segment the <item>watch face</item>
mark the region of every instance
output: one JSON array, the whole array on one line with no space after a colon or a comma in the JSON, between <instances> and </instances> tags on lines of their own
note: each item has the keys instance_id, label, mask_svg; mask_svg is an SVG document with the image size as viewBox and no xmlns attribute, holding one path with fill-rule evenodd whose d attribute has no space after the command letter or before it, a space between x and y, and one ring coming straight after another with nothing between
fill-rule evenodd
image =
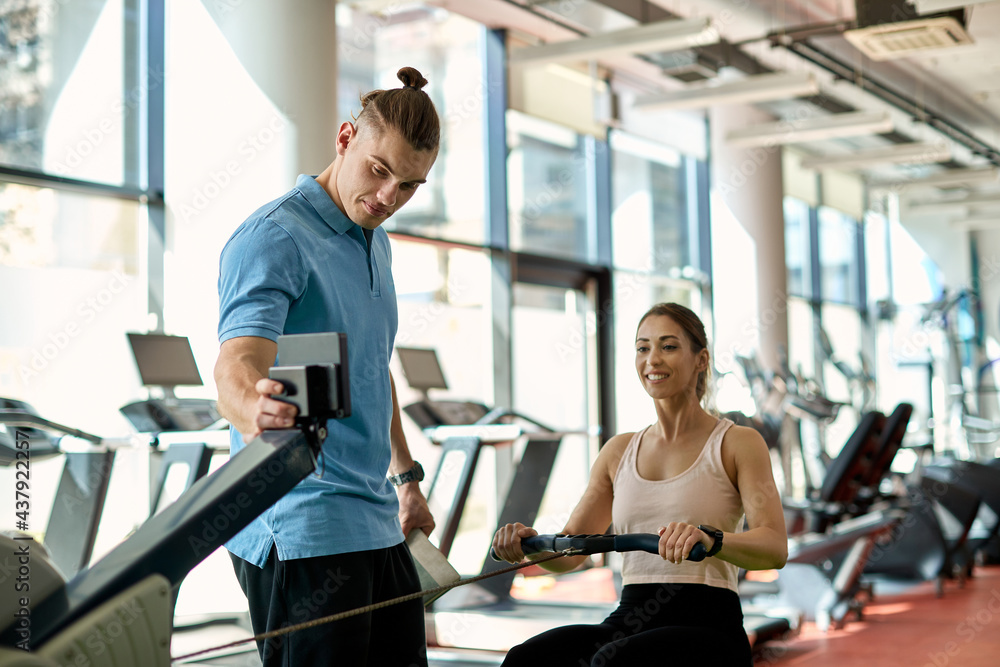
<instances>
[{"instance_id":1,"label":"watch face","mask_svg":"<svg viewBox=\"0 0 1000 667\"><path fill-rule=\"evenodd\" d=\"M713 556L721 550L722 544L723 532L713 526L707 525L700 525L699 529L713 539L713 545L709 550L707 556Z\"/></svg>"}]
</instances>

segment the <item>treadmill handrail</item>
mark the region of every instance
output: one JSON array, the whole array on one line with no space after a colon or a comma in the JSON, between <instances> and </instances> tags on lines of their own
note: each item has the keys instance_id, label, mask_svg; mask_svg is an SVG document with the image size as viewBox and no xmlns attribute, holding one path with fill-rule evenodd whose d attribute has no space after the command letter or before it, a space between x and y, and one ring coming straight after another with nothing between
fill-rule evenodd
<instances>
[{"instance_id":1,"label":"treadmill handrail","mask_svg":"<svg viewBox=\"0 0 1000 667\"><path fill-rule=\"evenodd\" d=\"M575 435L589 436L588 431L526 431L517 424L472 424L470 425L445 425L433 427L425 430L425 435L434 443L442 443L450 438L475 438L485 443L497 443L510 442L522 437L526 437L537 440L561 440L564 436Z\"/></svg>"},{"instance_id":2,"label":"treadmill handrail","mask_svg":"<svg viewBox=\"0 0 1000 667\"><path fill-rule=\"evenodd\" d=\"M544 431L554 432L554 429L541 423L534 419L510 409L501 407L496 407L488 412L488 413L475 422L475 425L490 425L498 423L499 420L508 417L513 417L527 422L536 426Z\"/></svg>"},{"instance_id":3,"label":"treadmill handrail","mask_svg":"<svg viewBox=\"0 0 1000 667\"><path fill-rule=\"evenodd\" d=\"M0 423L16 426L33 427L54 431L69 435L98 444L102 444L104 439L99 436L85 432L81 430L66 426L20 410L0 409Z\"/></svg>"}]
</instances>

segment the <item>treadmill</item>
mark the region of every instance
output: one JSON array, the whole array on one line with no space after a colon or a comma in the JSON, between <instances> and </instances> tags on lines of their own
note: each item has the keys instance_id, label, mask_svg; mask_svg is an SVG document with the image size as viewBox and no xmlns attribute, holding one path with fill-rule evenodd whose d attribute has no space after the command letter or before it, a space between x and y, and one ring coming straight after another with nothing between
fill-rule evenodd
<instances>
[{"instance_id":1,"label":"treadmill","mask_svg":"<svg viewBox=\"0 0 1000 667\"><path fill-rule=\"evenodd\" d=\"M129 332L127 336L143 386L158 389L161 396L133 402L121 407L120 411L138 433L149 433L152 437L155 445L155 436L162 432L203 430L218 425L221 419L214 400L198 398L177 398L174 391L177 386L202 386L203 383L187 337L155 333L141 333Z\"/></svg>"},{"instance_id":2,"label":"treadmill","mask_svg":"<svg viewBox=\"0 0 1000 667\"><path fill-rule=\"evenodd\" d=\"M44 535L44 546L58 571L65 576L72 576L89 565L94 549L98 527L105 503L117 448L134 446L131 438L105 438L43 418L31 405L23 401L0 397L0 465L18 467L26 463L25 471L30 472L30 463L60 455L65 458ZM30 526L30 519L24 522Z\"/></svg>"},{"instance_id":3,"label":"treadmill","mask_svg":"<svg viewBox=\"0 0 1000 667\"><path fill-rule=\"evenodd\" d=\"M176 471L183 470L185 479L179 488L171 488L174 495L183 491L209 472L212 457L217 454L229 455L228 422L219 415L215 400L202 398L178 398L174 392L177 386L202 386L203 382L187 337L151 332L146 333L128 332L127 337L142 384L150 390L148 399L134 401L121 407L120 412L141 437L148 440L150 447L150 515L155 514L172 500L166 488Z\"/></svg>"},{"instance_id":4,"label":"treadmill","mask_svg":"<svg viewBox=\"0 0 1000 667\"><path fill-rule=\"evenodd\" d=\"M339 338L339 345L322 345L335 359L301 366L271 368L271 376L286 384L282 398L300 407L296 428L264 432L214 473L197 481L179 499L141 526L132 536L87 569L65 582L28 535L0 536L0 562L30 562L32 579L30 591L14 591L15 577L0 582L0 666L49 667L64 664L85 664L97 667L128 665L166 667L172 663L170 653L172 602L171 589L177 586L192 568L235 535L314 470L328 419L350 415L345 336L341 334L322 334ZM319 345L314 334L306 352Z\"/></svg>"}]
</instances>

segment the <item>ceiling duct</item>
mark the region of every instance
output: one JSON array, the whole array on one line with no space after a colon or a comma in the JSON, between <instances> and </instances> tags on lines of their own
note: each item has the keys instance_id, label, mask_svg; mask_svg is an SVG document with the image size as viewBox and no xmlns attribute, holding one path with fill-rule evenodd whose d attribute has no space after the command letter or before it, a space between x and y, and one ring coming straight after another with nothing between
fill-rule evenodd
<instances>
[{"instance_id":1,"label":"ceiling duct","mask_svg":"<svg viewBox=\"0 0 1000 667\"><path fill-rule=\"evenodd\" d=\"M857 28L845 31L843 36L860 51L873 60L880 61L888 60L937 49L954 47L974 43L966 30L965 8L940 13L921 16L908 0L855 0L857 21Z\"/></svg>"},{"instance_id":2,"label":"ceiling duct","mask_svg":"<svg viewBox=\"0 0 1000 667\"><path fill-rule=\"evenodd\" d=\"M661 66L663 73L683 82L688 83L715 78L720 68L719 62L694 50L688 50L659 54L653 54L648 56L651 61Z\"/></svg>"}]
</instances>

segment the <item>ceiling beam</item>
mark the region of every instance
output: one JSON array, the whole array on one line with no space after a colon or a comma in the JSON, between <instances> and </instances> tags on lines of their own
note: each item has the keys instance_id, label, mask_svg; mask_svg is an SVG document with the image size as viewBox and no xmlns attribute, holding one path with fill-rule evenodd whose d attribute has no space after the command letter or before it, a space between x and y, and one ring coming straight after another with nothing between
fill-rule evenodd
<instances>
[{"instance_id":1,"label":"ceiling beam","mask_svg":"<svg viewBox=\"0 0 1000 667\"><path fill-rule=\"evenodd\" d=\"M819 170L864 168L887 164L921 164L946 161L951 157L950 147L944 143L907 143L894 146L874 149L842 155L815 156L803 159L800 164L805 169Z\"/></svg>"},{"instance_id":2,"label":"ceiling beam","mask_svg":"<svg viewBox=\"0 0 1000 667\"><path fill-rule=\"evenodd\" d=\"M727 81L713 85L694 85L682 90L641 97L636 100L635 107L642 110L671 110L704 108L724 104L743 104L817 94L820 86L811 73L799 72L776 72Z\"/></svg>"},{"instance_id":3,"label":"ceiling beam","mask_svg":"<svg viewBox=\"0 0 1000 667\"><path fill-rule=\"evenodd\" d=\"M513 49L509 53L509 63L518 65L575 62L597 60L604 57L677 50L713 43L718 40L718 34L708 18L663 21L569 40Z\"/></svg>"},{"instance_id":4,"label":"ceiling beam","mask_svg":"<svg viewBox=\"0 0 1000 667\"><path fill-rule=\"evenodd\" d=\"M888 112L853 112L819 117L785 120L777 122L750 126L729 132L726 137L727 142L733 146L747 148L809 142L883 133L893 130L893 122Z\"/></svg>"}]
</instances>

